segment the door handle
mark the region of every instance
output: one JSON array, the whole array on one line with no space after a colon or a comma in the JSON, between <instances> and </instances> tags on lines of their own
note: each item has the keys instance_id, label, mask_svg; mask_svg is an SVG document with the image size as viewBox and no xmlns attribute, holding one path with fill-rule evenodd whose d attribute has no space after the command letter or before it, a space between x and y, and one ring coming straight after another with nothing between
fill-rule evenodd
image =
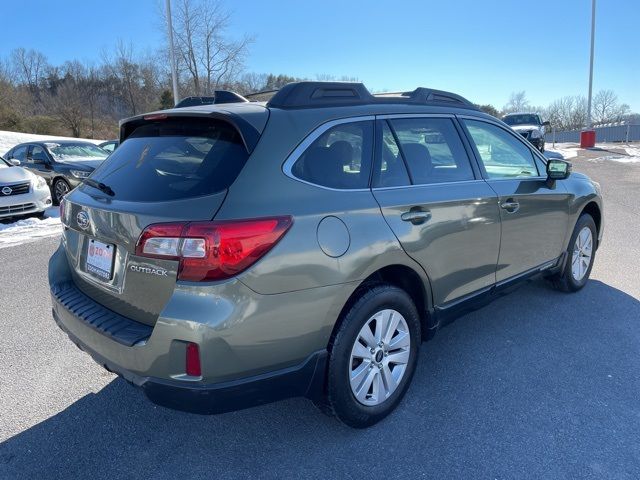
<instances>
[{"instance_id":1,"label":"door handle","mask_svg":"<svg viewBox=\"0 0 640 480\"><path fill-rule=\"evenodd\" d=\"M520 206L518 202L512 198L510 198L500 204L500 207L510 213L514 213L518 211Z\"/></svg>"},{"instance_id":2,"label":"door handle","mask_svg":"<svg viewBox=\"0 0 640 480\"><path fill-rule=\"evenodd\" d=\"M431 212L427 211L415 210L410 210L412 211L402 213L400 218L404 221L410 222L415 225L421 224L431 219Z\"/></svg>"}]
</instances>

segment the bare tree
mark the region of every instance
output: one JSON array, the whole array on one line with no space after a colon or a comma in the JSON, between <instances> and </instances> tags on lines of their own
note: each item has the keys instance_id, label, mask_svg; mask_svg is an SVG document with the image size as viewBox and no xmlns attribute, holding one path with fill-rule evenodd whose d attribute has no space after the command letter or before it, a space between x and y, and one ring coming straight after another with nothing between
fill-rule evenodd
<instances>
[{"instance_id":1,"label":"bare tree","mask_svg":"<svg viewBox=\"0 0 640 480\"><path fill-rule=\"evenodd\" d=\"M79 61L72 61L65 64L63 68L64 72L64 76L55 82L55 88L43 99L46 109L55 115L63 126L69 129L74 137L81 137L87 114L86 101L85 69Z\"/></svg>"},{"instance_id":2,"label":"bare tree","mask_svg":"<svg viewBox=\"0 0 640 480\"><path fill-rule=\"evenodd\" d=\"M22 83L27 85L32 92L36 92L41 83L48 65L46 57L42 53L32 49L28 50L23 48L19 48L12 51L10 57L14 73L17 79Z\"/></svg>"},{"instance_id":3,"label":"bare tree","mask_svg":"<svg viewBox=\"0 0 640 480\"><path fill-rule=\"evenodd\" d=\"M240 79L238 83L238 90L244 94L260 92L266 88L268 74L249 73L245 73Z\"/></svg>"},{"instance_id":4,"label":"bare tree","mask_svg":"<svg viewBox=\"0 0 640 480\"><path fill-rule=\"evenodd\" d=\"M587 102L585 97L581 96L566 96L552 102L546 110L546 115L552 126L560 130L569 130L582 128L585 126L587 118Z\"/></svg>"},{"instance_id":5,"label":"bare tree","mask_svg":"<svg viewBox=\"0 0 640 480\"><path fill-rule=\"evenodd\" d=\"M230 13L224 9L218 0L179 0L173 10L174 14L173 23L177 61L180 74L188 77L189 89L196 95L210 94L222 84L229 83L240 74L244 66L244 62L252 37L245 36L238 40L229 39L225 33L230 22Z\"/></svg>"},{"instance_id":6,"label":"bare tree","mask_svg":"<svg viewBox=\"0 0 640 480\"><path fill-rule=\"evenodd\" d=\"M613 90L600 90L594 97L592 109L592 117L596 123L607 123L620 121L624 116L630 112L630 107L626 104L620 104L617 96Z\"/></svg>"},{"instance_id":7,"label":"bare tree","mask_svg":"<svg viewBox=\"0 0 640 480\"><path fill-rule=\"evenodd\" d=\"M121 83L123 100L127 104L130 114L135 115L140 111L137 92L139 91L140 83L139 67L134 59L133 48L132 44L127 45L124 41L119 40L114 51L114 56L110 57L107 53L103 53L103 61L105 66L109 73Z\"/></svg>"},{"instance_id":8,"label":"bare tree","mask_svg":"<svg viewBox=\"0 0 640 480\"><path fill-rule=\"evenodd\" d=\"M508 101L503 108L503 112L506 113L521 112L529 109L530 107L529 101L526 98L526 91L520 91L518 92L512 92Z\"/></svg>"},{"instance_id":9,"label":"bare tree","mask_svg":"<svg viewBox=\"0 0 640 480\"><path fill-rule=\"evenodd\" d=\"M19 84L26 85L31 99L28 103L32 115L37 114L41 103L40 89L45 73L49 67L46 57L40 52L30 49L19 48L12 51L10 55L10 65L13 76Z\"/></svg>"}]
</instances>

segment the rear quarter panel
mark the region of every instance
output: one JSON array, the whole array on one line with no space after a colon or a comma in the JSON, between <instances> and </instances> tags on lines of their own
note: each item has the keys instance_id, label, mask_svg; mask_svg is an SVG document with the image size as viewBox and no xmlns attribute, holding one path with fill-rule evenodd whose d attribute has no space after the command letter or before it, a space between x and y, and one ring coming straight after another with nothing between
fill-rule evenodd
<instances>
[{"instance_id":1,"label":"rear quarter panel","mask_svg":"<svg viewBox=\"0 0 640 480\"><path fill-rule=\"evenodd\" d=\"M273 294L348 283L355 289L358 283L382 267L394 264L406 265L414 269L429 284L425 272L403 250L382 216L378 205L370 190L358 191L337 191L306 184L286 176L281 168L287 157L304 138L320 124L333 118L323 117L320 121L313 111L295 111L295 118L288 111L274 110L261 139L245 168L229 190L228 196L215 219L247 218L274 215L293 215L294 222L290 230L268 255L238 278L250 288L261 294ZM335 216L343 222L349 233L349 247L343 255L335 257L325 254L318 243L318 224L326 216Z\"/></svg>"}]
</instances>

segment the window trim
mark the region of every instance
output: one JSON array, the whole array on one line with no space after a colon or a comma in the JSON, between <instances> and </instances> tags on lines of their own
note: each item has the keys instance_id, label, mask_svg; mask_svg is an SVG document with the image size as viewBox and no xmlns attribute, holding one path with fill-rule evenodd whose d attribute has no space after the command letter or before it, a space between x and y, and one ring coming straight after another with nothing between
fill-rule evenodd
<instances>
[{"instance_id":1,"label":"window trim","mask_svg":"<svg viewBox=\"0 0 640 480\"><path fill-rule=\"evenodd\" d=\"M380 190L419 187L426 187L439 185L462 184L471 182L484 181L483 177L484 175L483 171L479 169L475 160L475 153L472 149L472 145L468 145L468 140L466 137L466 132L462 130L456 115L454 114L441 114L433 113L424 114L418 113L410 114L392 114L376 115L376 120L386 122L395 138L407 172L411 183L410 185L386 187L375 187L371 185L371 190ZM430 183L414 183L412 175L405 160L403 151L390 120L397 119L416 119L419 118L446 118L450 119L466 154L474 178L466 180L443 181ZM374 159L374 168L377 165Z\"/></svg>"},{"instance_id":2,"label":"window trim","mask_svg":"<svg viewBox=\"0 0 640 480\"><path fill-rule=\"evenodd\" d=\"M456 115L469 143L481 172L482 178L487 181L520 181L533 180L538 181L547 179L547 176L542 176L535 160L536 152L529 145L525 138L513 131L510 127L505 128L505 126L498 122L490 119L468 115ZM471 120L485 123L496 126L501 129L521 143L526 147L532 156L533 163L538 173L538 176L506 178L490 178L487 172L479 152L473 138L468 130L464 120ZM543 163L546 165L546 161Z\"/></svg>"},{"instance_id":3,"label":"window trim","mask_svg":"<svg viewBox=\"0 0 640 480\"><path fill-rule=\"evenodd\" d=\"M339 189L316 184L297 177L292 172L293 166L312 144L316 140L323 134L335 126L339 125L369 121L374 122L376 117L373 115L365 115L367 116L348 117L329 121L319 126L306 136L289 155L282 166L283 173L288 177L296 181L319 188L331 191L342 192L366 192L370 191L370 178L367 188L347 189ZM375 143L375 130L373 142ZM375 124L371 127L375 128Z\"/></svg>"}]
</instances>

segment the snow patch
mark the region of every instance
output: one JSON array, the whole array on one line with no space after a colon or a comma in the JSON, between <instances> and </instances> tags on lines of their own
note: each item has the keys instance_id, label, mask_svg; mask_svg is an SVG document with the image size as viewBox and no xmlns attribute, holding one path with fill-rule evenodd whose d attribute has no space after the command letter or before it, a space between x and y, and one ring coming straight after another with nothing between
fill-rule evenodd
<instances>
[{"instance_id":1,"label":"snow patch","mask_svg":"<svg viewBox=\"0 0 640 480\"><path fill-rule=\"evenodd\" d=\"M599 157L592 160L594 161L613 161L621 163L640 163L640 156L605 156L603 157Z\"/></svg>"},{"instance_id":2,"label":"snow patch","mask_svg":"<svg viewBox=\"0 0 640 480\"><path fill-rule=\"evenodd\" d=\"M627 155L634 157L640 157L640 147L624 147L625 152L626 150Z\"/></svg>"},{"instance_id":3,"label":"snow patch","mask_svg":"<svg viewBox=\"0 0 640 480\"><path fill-rule=\"evenodd\" d=\"M58 207L51 207L45 211L45 218L43 219L33 217L29 218L24 218L17 221L6 223L8 220L0 221L0 249L31 242L47 237L56 236L61 233L62 227L59 216L59 211Z\"/></svg>"}]
</instances>

